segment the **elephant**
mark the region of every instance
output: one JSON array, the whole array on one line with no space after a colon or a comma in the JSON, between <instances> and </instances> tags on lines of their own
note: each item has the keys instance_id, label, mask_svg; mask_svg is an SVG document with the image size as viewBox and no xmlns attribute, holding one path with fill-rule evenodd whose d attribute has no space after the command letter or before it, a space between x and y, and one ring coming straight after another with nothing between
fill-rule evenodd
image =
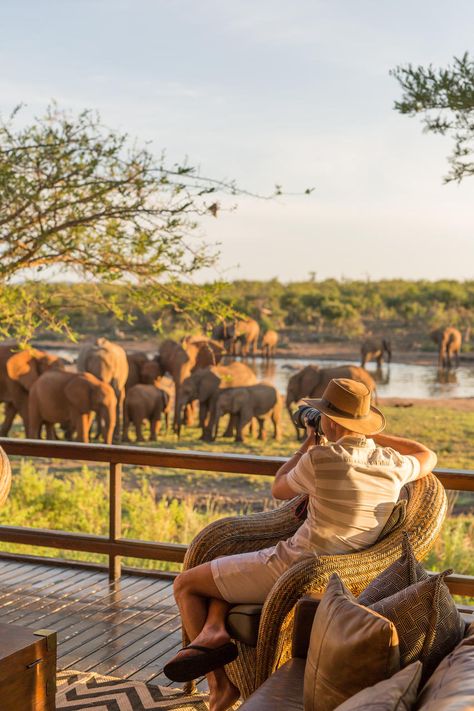
<instances>
[{"instance_id":1,"label":"elephant","mask_svg":"<svg viewBox=\"0 0 474 711\"><path fill-rule=\"evenodd\" d=\"M164 413L165 419L165 431L167 431L169 414L170 396L168 392L154 385L144 384L137 384L128 391L125 399L124 412L123 441L129 441L128 433L130 422L132 422L135 428L137 441L143 441L142 428L143 419L149 420L150 424L150 440L155 442L161 427L161 418Z\"/></svg>"},{"instance_id":2,"label":"elephant","mask_svg":"<svg viewBox=\"0 0 474 711\"><path fill-rule=\"evenodd\" d=\"M75 373L51 370L40 376L31 388L28 406L29 416L28 436L39 440L43 423L54 427L54 423L59 423L71 431L75 431L77 440L88 444L93 413L96 414L101 424L101 429L106 443L111 445L116 421L117 399L113 387L87 372Z\"/></svg>"},{"instance_id":3,"label":"elephant","mask_svg":"<svg viewBox=\"0 0 474 711\"><path fill-rule=\"evenodd\" d=\"M135 385L142 382L142 369L145 364L149 362L147 354L141 350L136 352L126 353L129 371L125 387L126 392Z\"/></svg>"},{"instance_id":4,"label":"elephant","mask_svg":"<svg viewBox=\"0 0 474 711\"><path fill-rule=\"evenodd\" d=\"M438 346L438 368L451 368L452 364L452 357L455 361L455 367L459 366L459 355L462 343L462 334L456 327L447 327L435 330L430 334L432 339Z\"/></svg>"},{"instance_id":5,"label":"elephant","mask_svg":"<svg viewBox=\"0 0 474 711\"><path fill-rule=\"evenodd\" d=\"M361 345L361 367L365 367L366 363L374 359L377 363L377 368L381 368L385 352L387 355L387 362L390 363L392 355L391 344L390 340L384 338L382 339L375 339L367 338Z\"/></svg>"},{"instance_id":6,"label":"elephant","mask_svg":"<svg viewBox=\"0 0 474 711\"><path fill-rule=\"evenodd\" d=\"M280 394L273 386L263 383L258 383L254 385L224 389L220 391L214 404L211 418L212 436L215 440L218 432L220 418L225 414L229 414L235 418L236 430L235 442L243 442L243 430L247 425L251 425L253 417L258 420L259 428L258 439L265 440L265 421L270 417L274 426L274 437L277 441L280 437L280 424L282 407Z\"/></svg>"},{"instance_id":7,"label":"elephant","mask_svg":"<svg viewBox=\"0 0 474 711\"><path fill-rule=\"evenodd\" d=\"M376 383L364 368L351 365L345 365L326 368L321 368L316 365L309 365L302 368L289 378L287 387L286 406L291 419L291 405L306 397L316 398L321 397L328 383L335 378L349 378L364 383L376 400ZM302 436L302 431L295 426L296 432L298 439Z\"/></svg>"},{"instance_id":8,"label":"elephant","mask_svg":"<svg viewBox=\"0 0 474 711\"><path fill-rule=\"evenodd\" d=\"M79 353L77 363L77 370L91 373L102 381L111 385L114 390L117 401L117 410L115 424L114 439L119 439L121 424L123 420L123 405L125 397L125 387L129 373L129 369L126 352L122 347L102 337L91 343L84 344Z\"/></svg>"},{"instance_id":9,"label":"elephant","mask_svg":"<svg viewBox=\"0 0 474 711\"><path fill-rule=\"evenodd\" d=\"M181 341L181 345L186 352L190 355L191 360L194 360L194 364L193 369L197 369L204 368L210 365L214 366L219 364L225 354L225 348L218 342L203 335L193 336L187 335Z\"/></svg>"},{"instance_id":10,"label":"elephant","mask_svg":"<svg viewBox=\"0 0 474 711\"><path fill-rule=\"evenodd\" d=\"M23 421L26 435L28 431L28 396L33 385L40 376L51 369L60 370L64 368L63 360L56 356L34 348L19 351L13 346L2 346L0 369L0 377L2 393L5 398L6 406L5 418L0 431L0 436L7 436L16 414L19 413Z\"/></svg>"},{"instance_id":11,"label":"elephant","mask_svg":"<svg viewBox=\"0 0 474 711\"><path fill-rule=\"evenodd\" d=\"M264 335L262 341L262 357L268 360L274 357L276 348L278 341L278 333L274 330L267 330Z\"/></svg>"},{"instance_id":12,"label":"elephant","mask_svg":"<svg viewBox=\"0 0 474 711\"><path fill-rule=\"evenodd\" d=\"M242 357L246 357L250 351L252 355L255 355L260 329L259 324L253 319L247 318L228 323L224 321L215 325L212 331L212 339L223 342L228 353L235 357L237 354L237 343L240 343L240 349Z\"/></svg>"},{"instance_id":13,"label":"elephant","mask_svg":"<svg viewBox=\"0 0 474 711\"><path fill-rule=\"evenodd\" d=\"M219 365L211 368L197 369L187 378L182 383L178 405L178 436L181 426L183 409L194 400L199 400L199 425L202 429L201 439L210 439L210 433L208 425L208 421L212 404L220 389L256 384L257 380L254 371L244 363L234 362L224 366Z\"/></svg>"},{"instance_id":14,"label":"elephant","mask_svg":"<svg viewBox=\"0 0 474 711\"><path fill-rule=\"evenodd\" d=\"M178 431L178 405L182 383L196 369L216 365L216 359L222 357L222 350L219 344L214 344L210 341L201 341L186 343L186 348L171 339L167 339L160 345L159 354L154 359L155 369L146 366L144 374L148 383L153 374L155 379L169 373L175 383L175 399L173 429ZM188 408L188 424L190 424L191 408ZM213 347L217 345L218 350Z\"/></svg>"}]
</instances>

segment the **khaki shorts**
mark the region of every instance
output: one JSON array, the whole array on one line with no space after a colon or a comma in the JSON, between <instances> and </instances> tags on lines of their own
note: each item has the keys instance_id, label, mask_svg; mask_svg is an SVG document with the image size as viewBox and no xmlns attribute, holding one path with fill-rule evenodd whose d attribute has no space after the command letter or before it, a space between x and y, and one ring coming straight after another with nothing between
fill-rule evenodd
<instances>
[{"instance_id":1,"label":"khaki shorts","mask_svg":"<svg viewBox=\"0 0 474 711\"><path fill-rule=\"evenodd\" d=\"M214 581L224 600L230 603L263 603L274 584L285 570L276 570L273 565L267 565L274 556L275 548L272 547L258 551L221 557L211 561L211 569Z\"/></svg>"}]
</instances>

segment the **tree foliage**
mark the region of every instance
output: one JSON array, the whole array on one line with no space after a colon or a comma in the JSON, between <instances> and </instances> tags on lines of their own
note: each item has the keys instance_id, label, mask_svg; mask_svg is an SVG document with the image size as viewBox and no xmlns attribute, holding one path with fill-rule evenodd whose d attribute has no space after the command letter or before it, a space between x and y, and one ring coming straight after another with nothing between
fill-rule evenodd
<instances>
[{"instance_id":1,"label":"tree foliage","mask_svg":"<svg viewBox=\"0 0 474 711\"><path fill-rule=\"evenodd\" d=\"M198 220L205 215L216 217L220 208L216 198L218 191L234 196L240 192L234 183L226 183L202 177L195 168L186 164L167 166L164 156L157 160L147 147L139 147L127 135L105 128L97 114L89 111L70 116L53 104L44 115L30 123L20 123L21 111L17 110L0 123L0 333L28 340L40 323L60 332L68 329L67 312L71 288L53 281L59 277L87 282L92 285L118 283L126 287L133 303L143 311L172 305L176 311L195 317L215 311L226 317L228 310L219 299L220 285L194 286L193 277L200 269L214 264L218 252L203 241L198 229ZM108 290L98 287L88 299L124 320L132 318L130 311L124 312ZM44 286L33 293L23 282L27 279L43 279ZM59 298L62 314L55 309ZM281 188L276 185L275 194L281 194Z\"/></svg>"},{"instance_id":2,"label":"tree foliage","mask_svg":"<svg viewBox=\"0 0 474 711\"><path fill-rule=\"evenodd\" d=\"M445 178L446 182L455 181L460 182L463 178L474 175L474 61L467 52L462 57L453 59L453 63L445 68L439 68L408 65L396 67L391 73L398 81L403 90L402 98L395 102L395 109L401 113L409 116L422 115L425 131L449 136L454 140L454 147L449 158L450 170Z\"/></svg>"}]
</instances>

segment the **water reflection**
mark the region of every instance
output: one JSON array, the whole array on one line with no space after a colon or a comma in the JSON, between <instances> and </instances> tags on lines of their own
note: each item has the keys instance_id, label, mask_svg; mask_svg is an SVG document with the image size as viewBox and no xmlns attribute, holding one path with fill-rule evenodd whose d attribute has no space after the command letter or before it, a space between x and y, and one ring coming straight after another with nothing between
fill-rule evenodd
<instances>
[{"instance_id":1,"label":"water reflection","mask_svg":"<svg viewBox=\"0 0 474 711\"><path fill-rule=\"evenodd\" d=\"M421 365L393 363L385 364L378 370L374 364L369 364L367 370L377 383L378 397L419 398L474 397L474 364L464 365L455 370L440 370L434 365ZM269 362L265 361L260 358L249 358L245 362L253 368L259 380L265 380L274 384L282 393L286 392L287 383L292 374L304 366L311 364L327 367L348 364L359 366L359 362L342 360L300 359L276 359ZM62 356L76 357L77 352L64 349L55 349L54 352Z\"/></svg>"},{"instance_id":2,"label":"water reflection","mask_svg":"<svg viewBox=\"0 0 474 711\"><path fill-rule=\"evenodd\" d=\"M455 370L437 369L436 381L441 384L458 384L457 371Z\"/></svg>"},{"instance_id":3,"label":"water reflection","mask_svg":"<svg viewBox=\"0 0 474 711\"><path fill-rule=\"evenodd\" d=\"M371 374L377 385L381 384L388 385L390 381L390 366L383 368L382 366L378 366L375 371L371 372Z\"/></svg>"},{"instance_id":4,"label":"water reflection","mask_svg":"<svg viewBox=\"0 0 474 711\"><path fill-rule=\"evenodd\" d=\"M378 397L423 398L474 397L474 366L463 366L455 371L445 371L439 374L436 366L393 363L385 365L380 369L371 366L367 370L376 382ZM275 359L275 372L273 376L265 375L264 363L257 361L255 365L255 371L259 379L271 380L282 393L286 392L287 383L292 374L302 367L311 363L323 367L331 367L348 363L359 366L358 362L301 359Z\"/></svg>"}]
</instances>

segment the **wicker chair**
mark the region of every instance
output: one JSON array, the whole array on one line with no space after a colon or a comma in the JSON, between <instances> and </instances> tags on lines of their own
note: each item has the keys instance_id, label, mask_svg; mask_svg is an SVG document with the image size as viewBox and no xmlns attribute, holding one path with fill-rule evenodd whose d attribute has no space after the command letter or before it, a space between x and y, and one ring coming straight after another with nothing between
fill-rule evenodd
<instances>
[{"instance_id":1,"label":"wicker chair","mask_svg":"<svg viewBox=\"0 0 474 711\"><path fill-rule=\"evenodd\" d=\"M336 570L354 594L358 594L383 570L401 555L403 532L407 532L416 555L419 560L427 554L433 545L442 525L446 511L446 495L443 487L435 475L431 474L406 485L403 494L407 500L406 515L402 523L368 549L352 554L316 557L296 564L286 571L274 585L264 604L259 625L257 647L252 647L237 641L239 652L238 659L225 669L245 699L290 657L294 607L298 599L311 591L323 591L331 574ZM293 535L302 522L294 513L304 497L298 496L275 510L248 516L222 519L207 526L191 543L184 560L184 569L191 568L220 556L257 550L270 546Z\"/></svg>"}]
</instances>

